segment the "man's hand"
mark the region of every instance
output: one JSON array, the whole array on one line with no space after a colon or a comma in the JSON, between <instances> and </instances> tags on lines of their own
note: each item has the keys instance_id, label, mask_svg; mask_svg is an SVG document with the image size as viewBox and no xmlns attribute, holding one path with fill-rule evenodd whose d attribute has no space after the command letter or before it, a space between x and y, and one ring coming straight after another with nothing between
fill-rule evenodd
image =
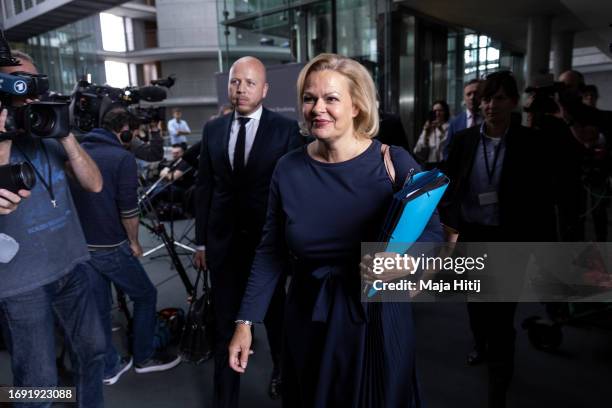
<instances>
[{"instance_id":1,"label":"man's hand","mask_svg":"<svg viewBox=\"0 0 612 408\"><path fill-rule=\"evenodd\" d=\"M129 243L132 254L137 258L142 256L143 255L143 251L141 246L139 242L138 241L134 241Z\"/></svg>"},{"instance_id":2,"label":"man's hand","mask_svg":"<svg viewBox=\"0 0 612 408\"><path fill-rule=\"evenodd\" d=\"M194 258L193 260L196 267L196 268L200 269L205 270L207 269L206 256L206 252L204 251L197 250L195 254L194 253Z\"/></svg>"},{"instance_id":3,"label":"man's hand","mask_svg":"<svg viewBox=\"0 0 612 408\"><path fill-rule=\"evenodd\" d=\"M161 121L157 122L153 122L149 123L149 131L154 132L159 132L161 128Z\"/></svg>"},{"instance_id":4,"label":"man's hand","mask_svg":"<svg viewBox=\"0 0 612 408\"><path fill-rule=\"evenodd\" d=\"M5 189L0 189L0 215L6 215L16 210L17 207L22 198L26 198L30 196L30 192L26 190L20 190L17 195Z\"/></svg>"},{"instance_id":5,"label":"man's hand","mask_svg":"<svg viewBox=\"0 0 612 408\"><path fill-rule=\"evenodd\" d=\"M0 142L0 165L4 165L9 163L10 159L10 153L12 144L12 140L5 140ZM5 125L8 113L6 109L2 109L0 113L0 132L6 132Z\"/></svg>"},{"instance_id":6,"label":"man's hand","mask_svg":"<svg viewBox=\"0 0 612 408\"><path fill-rule=\"evenodd\" d=\"M252 343L251 327L248 325L239 323L236 327L234 334L229 346L229 366L235 371L239 373L244 373L246 370L249 356L254 353L250 348Z\"/></svg>"}]
</instances>

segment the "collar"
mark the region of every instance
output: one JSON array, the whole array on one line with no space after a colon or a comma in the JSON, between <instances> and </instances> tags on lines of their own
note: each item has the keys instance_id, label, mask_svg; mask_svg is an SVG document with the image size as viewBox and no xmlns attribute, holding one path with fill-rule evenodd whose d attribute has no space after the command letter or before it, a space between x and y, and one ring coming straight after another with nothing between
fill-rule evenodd
<instances>
[{"instance_id":1,"label":"collar","mask_svg":"<svg viewBox=\"0 0 612 408\"><path fill-rule=\"evenodd\" d=\"M101 128L94 128L83 138L82 142L102 142L123 148L123 146L118 139L116 135L105 129Z\"/></svg>"},{"instance_id":2,"label":"collar","mask_svg":"<svg viewBox=\"0 0 612 408\"><path fill-rule=\"evenodd\" d=\"M490 139L497 139L487 135L486 130L486 123L483 121L480 126L480 133L481 137L486 137ZM505 140L509 132L512 125L513 124L510 124L503 134L503 135L498 139L502 141Z\"/></svg>"},{"instance_id":3,"label":"collar","mask_svg":"<svg viewBox=\"0 0 612 408\"><path fill-rule=\"evenodd\" d=\"M236 112L234 119L235 120L236 120L240 117L247 117L253 120L260 121L263 111L263 106L261 105L257 110L248 115L241 115Z\"/></svg>"}]
</instances>

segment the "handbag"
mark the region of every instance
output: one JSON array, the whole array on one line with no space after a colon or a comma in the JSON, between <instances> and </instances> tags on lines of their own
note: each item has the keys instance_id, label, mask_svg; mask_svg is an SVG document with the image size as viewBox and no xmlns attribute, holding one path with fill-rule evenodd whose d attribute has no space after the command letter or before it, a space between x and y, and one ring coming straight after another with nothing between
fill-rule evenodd
<instances>
[{"instance_id":1,"label":"handbag","mask_svg":"<svg viewBox=\"0 0 612 408\"><path fill-rule=\"evenodd\" d=\"M194 287L194 293L192 297L182 334L179 347L179 353L184 361L199 364L208 360L213 356L214 340L214 318L211 291L209 283L209 274L208 270L199 270ZM199 298L197 293L200 279L202 280L202 292Z\"/></svg>"}]
</instances>

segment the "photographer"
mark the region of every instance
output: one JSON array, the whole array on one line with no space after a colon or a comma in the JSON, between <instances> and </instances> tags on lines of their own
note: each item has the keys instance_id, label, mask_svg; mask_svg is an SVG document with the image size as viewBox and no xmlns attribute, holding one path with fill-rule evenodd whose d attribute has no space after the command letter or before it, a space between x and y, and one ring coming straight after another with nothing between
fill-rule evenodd
<instances>
[{"instance_id":1,"label":"photographer","mask_svg":"<svg viewBox=\"0 0 612 408\"><path fill-rule=\"evenodd\" d=\"M560 240L568 242L585 241L585 219L588 214L592 214L595 222L596 238L599 242L607 240L607 197L610 161L605 138L609 125L603 112L584 103L583 99L585 88L583 75L579 72L571 70L563 73L559 78L560 82L553 82L551 75L540 79L526 90L530 95L526 109L530 126L539 130L546 135L555 154L551 155L558 164L559 171L558 178L563 183L555 189L560 192L557 198ZM587 207L589 200L591 205Z\"/></svg>"},{"instance_id":2,"label":"photographer","mask_svg":"<svg viewBox=\"0 0 612 408\"><path fill-rule=\"evenodd\" d=\"M95 164L79 145L72 134L56 140L35 138L25 133L18 133L13 139L0 142L0 164L27 162L36 170L37 181L28 199L20 200L29 194L20 191L19 197L2 192L0 223L0 230L15 239L20 245L19 251L9 263L0 265L0 307L2 311L2 330L11 356L14 385L22 387L57 386L55 338L55 320L61 325L74 356L77 392L79 407L103 407L102 379L104 346L102 330L93 301L90 296L87 277L74 271L75 266L89 258L83 234L66 180L68 173L86 190L98 193L102 188L102 178ZM19 66L0 66L0 72L7 74L16 72L38 74L31 58L24 53L15 53ZM12 97L11 106L22 106L30 101L20 97ZM4 65L12 60L9 49L4 48L2 58ZM5 129L7 114L5 110L0 117L0 132ZM35 403L32 407L48 407L51 403Z\"/></svg>"},{"instance_id":3,"label":"photographer","mask_svg":"<svg viewBox=\"0 0 612 408\"><path fill-rule=\"evenodd\" d=\"M102 122L103 128L95 128L83 138L82 146L99 166L104 182L102 193L94 195L73 185L72 191L92 258L77 268L88 275L101 318L106 346L104 361L104 383L111 386L135 363L137 374L171 369L180 363L180 357L163 354L154 349L157 292L138 259L143 253L138 239L139 213L137 197L137 168L134 156L122 147L122 142L131 136L130 125L130 114L123 108L114 108L104 115ZM133 358L120 356L112 344L111 313L111 282L129 296L134 303L133 328Z\"/></svg>"},{"instance_id":4,"label":"photographer","mask_svg":"<svg viewBox=\"0 0 612 408\"><path fill-rule=\"evenodd\" d=\"M414 148L414 154L425 163L425 168L433 168L443 160L443 155L446 144L449 125L450 113L448 104L442 100L437 100L432 105L432 109Z\"/></svg>"}]
</instances>

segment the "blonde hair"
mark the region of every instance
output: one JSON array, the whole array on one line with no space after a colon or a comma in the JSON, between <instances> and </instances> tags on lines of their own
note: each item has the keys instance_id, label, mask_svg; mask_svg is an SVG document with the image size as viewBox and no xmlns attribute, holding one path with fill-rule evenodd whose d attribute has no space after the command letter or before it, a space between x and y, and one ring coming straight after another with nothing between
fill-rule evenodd
<instances>
[{"instance_id":1,"label":"blonde hair","mask_svg":"<svg viewBox=\"0 0 612 408\"><path fill-rule=\"evenodd\" d=\"M311 73L329 70L339 73L347 79L350 93L353 103L360 113L353 119L354 131L359 137L372 138L378 133L379 127L379 118L377 106L377 92L373 81L369 73L363 65L349 58L336 54L326 53L320 54L310 61L301 71L298 77L297 84L298 105L301 112L303 105L303 96L306 79ZM308 133L303 122L301 124L302 133Z\"/></svg>"}]
</instances>

